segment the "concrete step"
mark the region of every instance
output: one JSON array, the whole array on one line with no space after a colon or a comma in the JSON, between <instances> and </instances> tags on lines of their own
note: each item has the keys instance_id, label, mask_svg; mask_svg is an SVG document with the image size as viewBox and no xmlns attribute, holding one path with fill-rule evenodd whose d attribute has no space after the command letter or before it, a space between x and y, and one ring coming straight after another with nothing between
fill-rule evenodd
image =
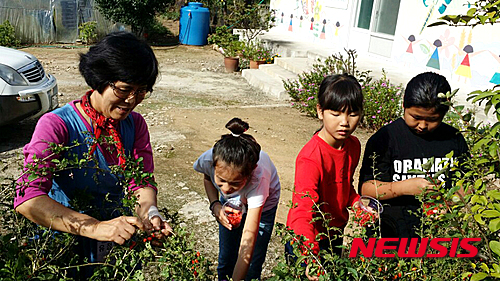
<instances>
[{"instance_id":1,"label":"concrete step","mask_svg":"<svg viewBox=\"0 0 500 281\"><path fill-rule=\"evenodd\" d=\"M267 64L265 65L260 65L259 68L261 70L272 77L276 78L280 80L294 80L298 79L298 75L276 64Z\"/></svg>"},{"instance_id":2,"label":"concrete step","mask_svg":"<svg viewBox=\"0 0 500 281\"><path fill-rule=\"evenodd\" d=\"M283 57L278 57L276 58L275 59L275 64L282 67L283 68L296 74L300 74L304 72L309 71L312 69L312 60L305 58Z\"/></svg>"},{"instance_id":3,"label":"concrete step","mask_svg":"<svg viewBox=\"0 0 500 281\"><path fill-rule=\"evenodd\" d=\"M290 100L290 98L283 86L283 83L281 79L272 76L266 73L260 69L244 69L242 72L242 77L244 77L251 86L257 88L261 90L267 94L278 99L286 100Z\"/></svg>"}]
</instances>

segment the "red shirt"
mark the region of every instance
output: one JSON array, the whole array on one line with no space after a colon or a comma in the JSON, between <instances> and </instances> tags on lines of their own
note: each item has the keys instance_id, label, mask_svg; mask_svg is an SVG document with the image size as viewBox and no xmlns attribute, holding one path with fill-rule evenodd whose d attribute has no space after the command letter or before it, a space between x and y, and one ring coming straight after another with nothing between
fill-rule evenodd
<instances>
[{"instance_id":1,"label":"red shirt","mask_svg":"<svg viewBox=\"0 0 500 281\"><path fill-rule=\"evenodd\" d=\"M330 226L334 226L343 229L347 223L349 216L347 208L357 201L359 197L353 186L353 176L360 157L361 148L359 140L354 135L346 139L342 148L338 150L328 144L316 134L302 149L296 159L295 180L295 188L292 199L293 207L288 211L287 226L294 230L296 235L303 235L313 243L312 250L316 253L320 250L316 238L317 234L326 232L321 220L312 222L313 217L319 216L312 202L318 204L324 202L320 208L322 212L331 214Z\"/></svg>"}]
</instances>

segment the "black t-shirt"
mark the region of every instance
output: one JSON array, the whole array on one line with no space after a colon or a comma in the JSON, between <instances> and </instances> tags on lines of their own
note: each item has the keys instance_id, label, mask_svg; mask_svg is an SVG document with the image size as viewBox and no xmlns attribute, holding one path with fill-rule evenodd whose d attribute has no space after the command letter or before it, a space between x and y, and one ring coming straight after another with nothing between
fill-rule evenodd
<instances>
[{"instance_id":1,"label":"black t-shirt","mask_svg":"<svg viewBox=\"0 0 500 281\"><path fill-rule=\"evenodd\" d=\"M374 179L375 173L376 179L385 182L391 182L400 181L417 176L407 171L414 169L423 170L422 165L428 161L431 157L434 157L434 164L430 171L433 174L442 169L445 164L440 164L443 160L449 161L446 155L452 151L454 151L452 163L456 163L457 159L464 156L468 152L468 148L464 138L458 130L443 122L434 132L423 135L416 134L408 127L403 119L401 118L385 126L375 133L368 141L365 150L362 165L360 172L359 189L361 195L361 186L363 182ZM419 201L413 196L402 196L382 201L383 204L389 204L392 206L406 206L410 205L419 206ZM449 187L450 183L446 179L443 173L438 179L445 182L445 187ZM375 166L376 170L374 173L373 168L374 164L371 156L376 154Z\"/></svg>"}]
</instances>

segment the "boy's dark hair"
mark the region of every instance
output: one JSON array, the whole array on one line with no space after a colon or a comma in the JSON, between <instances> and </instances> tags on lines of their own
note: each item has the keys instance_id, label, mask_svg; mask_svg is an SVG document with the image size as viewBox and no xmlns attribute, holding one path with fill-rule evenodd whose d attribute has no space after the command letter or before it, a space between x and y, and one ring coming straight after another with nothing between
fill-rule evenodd
<instances>
[{"instance_id":1,"label":"boy's dark hair","mask_svg":"<svg viewBox=\"0 0 500 281\"><path fill-rule=\"evenodd\" d=\"M426 72L417 75L410 80L406 87L403 102L404 108L414 107L413 106L426 108L428 109L433 108L436 112L444 115L449 110L449 106L445 104L446 98L439 98L437 94L441 93L445 94L451 90L451 87L445 77L439 74L431 72Z\"/></svg>"},{"instance_id":2,"label":"boy's dark hair","mask_svg":"<svg viewBox=\"0 0 500 281\"><path fill-rule=\"evenodd\" d=\"M142 85L147 85L147 89L151 91L158 75L158 62L150 46L144 41L139 39L131 33L127 32L114 32L107 35L98 43L90 48L86 54L80 54L79 70L88 85L93 89L102 93L109 83L120 81L133 84Z\"/></svg>"},{"instance_id":3,"label":"boy's dark hair","mask_svg":"<svg viewBox=\"0 0 500 281\"><path fill-rule=\"evenodd\" d=\"M224 162L227 164L239 169L242 176L246 177L250 175L256 167L259 160L261 148L260 146L252 136L244 133L249 127L248 123L245 122L238 118L233 118L224 126L231 131L231 134L222 135L220 140L217 141L213 148L213 166L215 167L219 160Z\"/></svg>"},{"instance_id":4,"label":"boy's dark hair","mask_svg":"<svg viewBox=\"0 0 500 281\"><path fill-rule=\"evenodd\" d=\"M321 83L318 93L318 103L322 110L344 111L346 109L350 112L359 112L363 111L363 95L361 86L354 76L347 74L336 74L332 75L326 76Z\"/></svg>"}]
</instances>

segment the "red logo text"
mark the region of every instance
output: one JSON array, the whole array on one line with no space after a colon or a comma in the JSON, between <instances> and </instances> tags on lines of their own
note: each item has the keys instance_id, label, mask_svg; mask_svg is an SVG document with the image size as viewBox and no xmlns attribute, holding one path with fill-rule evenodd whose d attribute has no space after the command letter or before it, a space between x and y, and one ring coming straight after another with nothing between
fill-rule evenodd
<instances>
[{"instance_id":1,"label":"red logo text","mask_svg":"<svg viewBox=\"0 0 500 281\"><path fill-rule=\"evenodd\" d=\"M403 258L434 258L447 257L468 258L475 257L479 251L472 243L481 241L481 238L431 238L433 239L425 238L369 238L367 245L362 238L354 238L352 244L349 257L356 257L359 251L365 257L371 257L373 256L381 258L392 258L396 256L395 250L397 252L397 256ZM448 246L442 244L446 242Z\"/></svg>"}]
</instances>

